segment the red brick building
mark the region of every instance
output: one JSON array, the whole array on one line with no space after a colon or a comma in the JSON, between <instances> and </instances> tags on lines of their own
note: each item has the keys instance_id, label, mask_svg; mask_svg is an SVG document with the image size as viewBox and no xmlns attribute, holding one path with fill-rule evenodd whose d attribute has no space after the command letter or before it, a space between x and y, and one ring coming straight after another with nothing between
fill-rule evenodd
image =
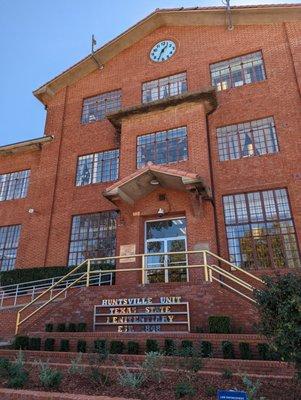
<instances>
[{"instance_id":1,"label":"red brick building","mask_svg":"<svg viewBox=\"0 0 301 400\"><path fill-rule=\"evenodd\" d=\"M301 74L301 5L296 5L233 7L230 18L223 7L157 10L125 32L38 89L33 93L47 109L44 138L0 147L0 241L2 245L0 256L1 269L76 265L88 258L119 255L121 250L148 253L207 249L253 273L296 270L300 267L301 213L300 199L301 193L301 119L300 96ZM176 272L161 268L160 272L149 273L146 279L158 281L187 281L187 271ZM184 258L148 257L147 268L186 264ZM141 283L141 274L133 274L119 282ZM117 268L139 266L138 262L118 263Z\"/></svg>"}]
</instances>

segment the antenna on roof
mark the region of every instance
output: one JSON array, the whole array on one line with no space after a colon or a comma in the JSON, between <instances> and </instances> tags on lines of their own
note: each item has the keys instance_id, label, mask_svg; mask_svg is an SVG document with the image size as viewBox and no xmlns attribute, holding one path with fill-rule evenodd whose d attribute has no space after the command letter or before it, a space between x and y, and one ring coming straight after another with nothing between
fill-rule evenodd
<instances>
[{"instance_id":1,"label":"antenna on roof","mask_svg":"<svg viewBox=\"0 0 301 400\"><path fill-rule=\"evenodd\" d=\"M97 65L100 68L98 69L103 69L104 67L103 65L99 63L99 62L95 56L95 47L97 43L96 39L94 35L95 34L92 34L91 45L91 56L93 60Z\"/></svg>"},{"instance_id":2,"label":"antenna on roof","mask_svg":"<svg viewBox=\"0 0 301 400\"><path fill-rule=\"evenodd\" d=\"M93 53L95 52L94 47L96 46L97 42L95 38L94 34L92 34L92 39L91 48L91 52Z\"/></svg>"},{"instance_id":3,"label":"antenna on roof","mask_svg":"<svg viewBox=\"0 0 301 400\"><path fill-rule=\"evenodd\" d=\"M234 28L234 26L232 22L232 12L230 2L230 0L222 0L222 2L225 6L226 4L226 14L227 20L228 30L233 30Z\"/></svg>"}]
</instances>

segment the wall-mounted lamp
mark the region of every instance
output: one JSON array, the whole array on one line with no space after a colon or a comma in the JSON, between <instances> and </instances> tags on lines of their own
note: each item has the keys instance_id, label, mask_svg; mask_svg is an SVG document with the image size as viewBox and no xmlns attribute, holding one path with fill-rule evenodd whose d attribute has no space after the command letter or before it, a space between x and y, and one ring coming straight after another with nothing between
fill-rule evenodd
<instances>
[{"instance_id":1,"label":"wall-mounted lamp","mask_svg":"<svg viewBox=\"0 0 301 400\"><path fill-rule=\"evenodd\" d=\"M157 213L160 218L164 216L165 212L166 211L162 208L159 208L157 212Z\"/></svg>"}]
</instances>

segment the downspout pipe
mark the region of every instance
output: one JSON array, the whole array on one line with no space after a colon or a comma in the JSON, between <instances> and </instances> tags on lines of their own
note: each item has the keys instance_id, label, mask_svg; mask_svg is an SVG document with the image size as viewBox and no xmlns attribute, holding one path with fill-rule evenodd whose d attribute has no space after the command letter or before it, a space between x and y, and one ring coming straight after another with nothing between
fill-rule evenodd
<instances>
[{"instance_id":1,"label":"downspout pipe","mask_svg":"<svg viewBox=\"0 0 301 400\"><path fill-rule=\"evenodd\" d=\"M215 184L213 171L212 154L212 149L210 136L209 125L209 115L213 113L215 111L213 110L206 114L206 126L207 144L209 159L209 169L211 185L212 197L212 202L214 218L214 226L216 241L217 253L220 257L221 256L220 251L220 241L218 229L217 214L216 207L215 188Z\"/></svg>"}]
</instances>

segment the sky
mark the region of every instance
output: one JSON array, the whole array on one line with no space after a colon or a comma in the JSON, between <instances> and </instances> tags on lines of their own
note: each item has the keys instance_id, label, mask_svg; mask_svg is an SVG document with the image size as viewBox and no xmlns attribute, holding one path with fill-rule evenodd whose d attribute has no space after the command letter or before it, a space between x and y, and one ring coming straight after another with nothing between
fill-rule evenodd
<instances>
[{"instance_id":1,"label":"sky","mask_svg":"<svg viewBox=\"0 0 301 400\"><path fill-rule=\"evenodd\" d=\"M199 6L222 6L222 0L0 0L0 145L7 144L43 136L46 113L43 105L33 96L32 91L89 54L91 46L91 35L94 34L97 40L97 48L101 46L146 16L157 8L188 7ZM254 4L284 3L286 0L231 0L231 5ZM301 3L296 0L293 3Z\"/></svg>"}]
</instances>

